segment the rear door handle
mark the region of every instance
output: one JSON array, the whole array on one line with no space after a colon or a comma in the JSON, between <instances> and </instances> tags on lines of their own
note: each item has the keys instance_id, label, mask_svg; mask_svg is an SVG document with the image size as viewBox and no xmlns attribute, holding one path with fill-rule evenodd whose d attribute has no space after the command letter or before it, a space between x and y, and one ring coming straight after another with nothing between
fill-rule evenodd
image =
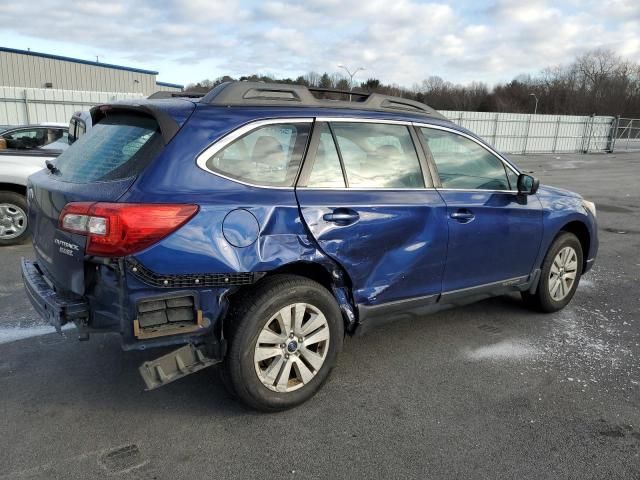
<instances>
[{"instance_id":1,"label":"rear door handle","mask_svg":"<svg viewBox=\"0 0 640 480\"><path fill-rule=\"evenodd\" d=\"M359 218L359 214L351 209L342 208L338 208L331 213L324 214L323 217L324 221L335 223L342 226L351 224L356 222Z\"/></svg>"},{"instance_id":2,"label":"rear door handle","mask_svg":"<svg viewBox=\"0 0 640 480\"><path fill-rule=\"evenodd\" d=\"M464 209L462 209L457 211L450 214L450 218L451 218L461 223L468 223L474 220L475 216L473 213L468 210Z\"/></svg>"}]
</instances>

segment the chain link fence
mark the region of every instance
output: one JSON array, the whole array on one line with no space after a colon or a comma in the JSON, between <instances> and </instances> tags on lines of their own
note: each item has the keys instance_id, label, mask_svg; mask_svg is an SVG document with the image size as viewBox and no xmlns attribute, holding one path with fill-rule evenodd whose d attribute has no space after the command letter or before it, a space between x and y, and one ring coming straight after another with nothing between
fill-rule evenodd
<instances>
[{"instance_id":1,"label":"chain link fence","mask_svg":"<svg viewBox=\"0 0 640 480\"><path fill-rule=\"evenodd\" d=\"M611 151L636 151L640 150L640 119L617 117L614 122L612 128L612 144Z\"/></svg>"}]
</instances>

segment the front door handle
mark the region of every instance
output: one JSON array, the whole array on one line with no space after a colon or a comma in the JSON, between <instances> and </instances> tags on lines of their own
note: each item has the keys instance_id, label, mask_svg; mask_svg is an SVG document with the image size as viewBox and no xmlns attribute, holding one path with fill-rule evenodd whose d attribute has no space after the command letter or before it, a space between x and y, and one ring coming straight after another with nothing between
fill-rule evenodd
<instances>
[{"instance_id":1,"label":"front door handle","mask_svg":"<svg viewBox=\"0 0 640 480\"><path fill-rule=\"evenodd\" d=\"M461 209L457 211L450 214L450 218L454 219L460 223L468 223L475 219L475 215L470 211L465 209Z\"/></svg>"},{"instance_id":2,"label":"front door handle","mask_svg":"<svg viewBox=\"0 0 640 480\"><path fill-rule=\"evenodd\" d=\"M328 222L336 223L338 225L343 226L348 225L354 223L359 220L359 214L351 209L341 208L336 208L332 213L328 213L323 215L323 219Z\"/></svg>"}]
</instances>

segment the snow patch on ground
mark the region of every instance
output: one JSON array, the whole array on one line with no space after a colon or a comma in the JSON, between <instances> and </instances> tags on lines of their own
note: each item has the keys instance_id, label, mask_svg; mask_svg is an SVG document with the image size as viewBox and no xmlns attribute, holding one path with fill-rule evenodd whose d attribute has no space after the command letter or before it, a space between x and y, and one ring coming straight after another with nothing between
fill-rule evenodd
<instances>
[{"instance_id":1,"label":"snow patch on ground","mask_svg":"<svg viewBox=\"0 0 640 480\"><path fill-rule=\"evenodd\" d=\"M46 325L41 326L21 327L16 326L12 328L0 328L0 344L8 343L19 340L55 333L54 327ZM69 324L62 327L62 330L65 331L74 328L74 325Z\"/></svg>"},{"instance_id":2,"label":"snow patch on ground","mask_svg":"<svg viewBox=\"0 0 640 480\"><path fill-rule=\"evenodd\" d=\"M558 350L557 346L575 350L573 358L579 357L581 364L587 363L595 366L600 365L602 361L611 362L628 351L618 343L616 332L608 315L596 309L589 309L579 306L574 308L569 307L559 313L557 324L560 328L553 333L556 347L552 350ZM606 341L600 333L606 333Z\"/></svg>"},{"instance_id":3,"label":"snow patch on ground","mask_svg":"<svg viewBox=\"0 0 640 480\"><path fill-rule=\"evenodd\" d=\"M615 378L614 386L606 386L620 391L627 395L630 389L637 389L640 385L640 357L637 353L640 343L633 328L638 319L623 309L619 303L607 298L594 303L593 298L599 291L603 280L620 277L620 272L607 271L596 266L588 278L581 279L578 297L563 310L540 318L539 328L527 337L509 335L509 328L504 326L491 333L499 337L475 348L464 348L460 353L469 361L518 362L525 368L537 371L554 372L561 381L572 383L584 392L595 389Z\"/></svg>"},{"instance_id":4,"label":"snow patch on ground","mask_svg":"<svg viewBox=\"0 0 640 480\"><path fill-rule=\"evenodd\" d=\"M618 308L611 308L603 303L598 308L579 305L575 306L571 305L557 313L548 336L540 339L537 344L544 353L541 357L543 368L560 368L566 375L566 381L579 383L583 391L602 382L603 377L616 378L618 383L616 389L623 391L629 386L628 381L634 381L640 373L640 363L633 350L633 344L626 329L628 323L623 321L623 312Z\"/></svg>"},{"instance_id":5,"label":"snow patch on ground","mask_svg":"<svg viewBox=\"0 0 640 480\"><path fill-rule=\"evenodd\" d=\"M494 344L477 348L466 352L466 357L471 360L477 361L482 360L518 360L537 356L540 352L535 348L528 344L511 340L505 340Z\"/></svg>"},{"instance_id":6,"label":"snow patch on ground","mask_svg":"<svg viewBox=\"0 0 640 480\"><path fill-rule=\"evenodd\" d=\"M595 284L594 284L593 280L589 279L581 278L578 285L578 290L591 290L595 288Z\"/></svg>"}]
</instances>

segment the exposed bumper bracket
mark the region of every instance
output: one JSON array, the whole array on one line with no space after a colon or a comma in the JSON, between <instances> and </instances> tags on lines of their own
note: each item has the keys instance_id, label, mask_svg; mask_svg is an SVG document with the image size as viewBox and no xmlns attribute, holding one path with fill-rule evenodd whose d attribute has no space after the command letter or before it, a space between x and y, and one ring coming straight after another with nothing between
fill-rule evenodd
<instances>
[{"instance_id":1,"label":"exposed bumper bracket","mask_svg":"<svg viewBox=\"0 0 640 480\"><path fill-rule=\"evenodd\" d=\"M64 296L58 293L48 284L39 268L37 264L22 257L21 262L21 269L23 281L28 298L36 311L39 314L51 324L60 333L61 327L70 321L78 321L86 319L89 314L88 303L81 297L70 294Z\"/></svg>"},{"instance_id":2,"label":"exposed bumper bracket","mask_svg":"<svg viewBox=\"0 0 640 480\"><path fill-rule=\"evenodd\" d=\"M139 369L141 375L146 385L146 390L152 390L167 384L219 362L220 361L209 357L200 349L190 344L188 344L154 360L143 363Z\"/></svg>"}]
</instances>

